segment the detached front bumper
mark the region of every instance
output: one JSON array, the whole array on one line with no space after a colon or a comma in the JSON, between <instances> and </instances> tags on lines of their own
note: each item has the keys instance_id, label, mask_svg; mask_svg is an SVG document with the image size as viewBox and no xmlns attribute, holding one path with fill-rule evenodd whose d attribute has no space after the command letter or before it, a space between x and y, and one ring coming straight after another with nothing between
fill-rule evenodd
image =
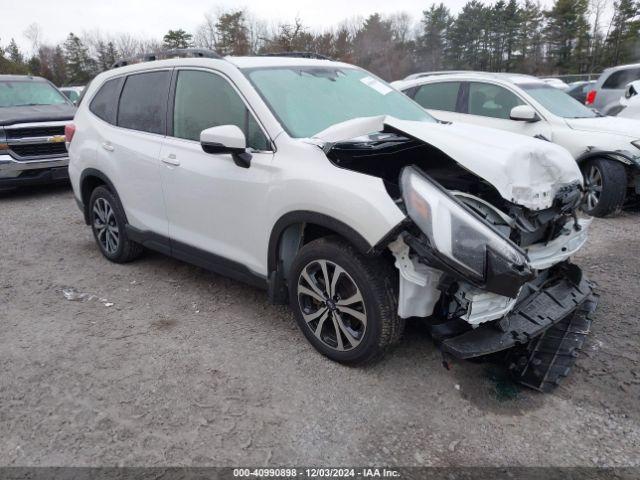
<instances>
[{"instance_id":1,"label":"detached front bumper","mask_svg":"<svg viewBox=\"0 0 640 480\"><path fill-rule=\"evenodd\" d=\"M68 179L68 169L69 159L67 155L37 160L19 161L8 155L0 154L0 187L14 187L39 184L43 184L66 180Z\"/></svg>"},{"instance_id":2,"label":"detached front bumper","mask_svg":"<svg viewBox=\"0 0 640 480\"><path fill-rule=\"evenodd\" d=\"M545 272L532 281L525 284L517 300L515 307L502 319L496 322L487 323L454 337L448 338L442 342L442 350L456 357L463 359L481 356L503 351L518 345L523 345L543 334L546 330L582 309L594 310L595 306L594 284L585 277L577 266L564 263L551 271Z\"/></svg>"}]
</instances>

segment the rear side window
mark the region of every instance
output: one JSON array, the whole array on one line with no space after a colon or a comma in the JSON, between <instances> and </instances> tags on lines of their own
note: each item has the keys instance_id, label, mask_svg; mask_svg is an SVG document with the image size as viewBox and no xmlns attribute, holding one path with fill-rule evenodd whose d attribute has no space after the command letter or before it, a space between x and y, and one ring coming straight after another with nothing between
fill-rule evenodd
<instances>
[{"instance_id":1,"label":"rear side window","mask_svg":"<svg viewBox=\"0 0 640 480\"><path fill-rule=\"evenodd\" d=\"M468 113L470 114L503 119L509 119L512 108L516 106L524 104L515 94L504 88L496 85L486 83L474 82L469 83L469 98Z\"/></svg>"},{"instance_id":2,"label":"rear side window","mask_svg":"<svg viewBox=\"0 0 640 480\"><path fill-rule=\"evenodd\" d=\"M116 124L116 118L118 99L122 78L116 78L105 82L94 96L90 104L89 109L90 111L103 120L114 125Z\"/></svg>"},{"instance_id":3,"label":"rear side window","mask_svg":"<svg viewBox=\"0 0 640 480\"><path fill-rule=\"evenodd\" d=\"M628 83L640 79L640 68L634 68L632 69L620 70L614 72L607 78L603 84L602 89L624 89Z\"/></svg>"},{"instance_id":4,"label":"rear side window","mask_svg":"<svg viewBox=\"0 0 640 480\"><path fill-rule=\"evenodd\" d=\"M271 150L270 143L259 127L255 119L233 87L223 78L216 74L202 71L183 70L179 72L176 85L175 100L173 119L173 136L186 139L199 141L201 130L215 126L228 125L237 125L245 134L248 147L258 150Z\"/></svg>"},{"instance_id":5,"label":"rear side window","mask_svg":"<svg viewBox=\"0 0 640 480\"><path fill-rule=\"evenodd\" d=\"M427 84L420 87L415 93L414 100L424 108L438 110L455 112L458 96L460 86L460 82L444 82L442 83Z\"/></svg>"},{"instance_id":6,"label":"rear side window","mask_svg":"<svg viewBox=\"0 0 640 480\"><path fill-rule=\"evenodd\" d=\"M120 98L118 113L118 126L140 131L164 135L166 128L166 114L168 95L171 77L171 71L159 71L131 75L127 77Z\"/></svg>"}]
</instances>

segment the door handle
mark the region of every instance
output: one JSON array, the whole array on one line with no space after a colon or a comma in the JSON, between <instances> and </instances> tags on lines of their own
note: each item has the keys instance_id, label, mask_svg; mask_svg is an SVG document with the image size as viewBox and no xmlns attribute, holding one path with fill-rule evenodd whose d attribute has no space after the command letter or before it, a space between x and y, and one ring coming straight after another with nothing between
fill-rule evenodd
<instances>
[{"instance_id":1,"label":"door handle","mask_svg":"<svg viewBox=\"0 0 640 480\"><path fill-rule=\"evenodd\" d=\"M111 152L115 150L114 149L113 145L109 142L106 142L102 143L103 150L104 149Z\"/></svg>"},{"instance_id":2,"label":"door handle","mask_svg":"<svg viewBox=\"0 0 640 480\"><path fill-rule=\"evenodd\" d=\"M161 159L163 163L173 166L179 166L181 162L177 159L175 154L169 154L168 156Z\"/></svg>"}]
</instances>

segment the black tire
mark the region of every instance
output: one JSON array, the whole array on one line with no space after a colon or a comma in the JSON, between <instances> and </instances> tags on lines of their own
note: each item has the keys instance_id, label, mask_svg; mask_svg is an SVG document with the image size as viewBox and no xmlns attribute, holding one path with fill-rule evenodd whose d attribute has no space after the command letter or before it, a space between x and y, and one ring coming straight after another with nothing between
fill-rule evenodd
<instances>
[{"instance_id":1,"label":"black tire","mask_svg":"<svg viewBox=\"0 0 640 480\"><path fill-rule=\"evenodd\" d=\"M359 253L353 246L336 237L327 237L310 242L299 251L291 267L289 278L289 299L298 325L307 339L318 351L332 360L351 365L369 363L381 358L388 348L399 340L404 329L405 321L397 316L397 294L398 274L394 267L382 258L368 258ZM300 291L311 284L304 277L303 270L312 281L319 280L315 284L322 292L323 278L330 278L330 290L337 295L323 303L317 299ZM316 333L321 318L307 322L304 317L311 318L323 309L328 313L317 337ZM346 273L338 273L338 280L333 282L339 267ZM329 275L324 277L322 263L323 261ZM362 301L346 302L356 298L360 294ZM364 323L353 315L364 316Z\"/></svg>"},{"instance_id":2,"label":"black tire","mask_svg":"<svg viewBox=\"0 0 640 480\"><path fill-rule=\"evenodd\" d=\"M604 217L618 212L622 209L625 199L627 187L627 176L625 168L623 164L617 161L598 158L586 161L581 167L585 181L586 195L585 202L582 209L588 214L595 217ZM600 181L595 183L593 179L594 173ZM595 196L590 199L590 194ZM594 203L593 198L597 199Z\"/></svg>"},{"instance_id":3,"label":"black tire","mask_svg":"<svg viewBox=\"0 0 640 480\"><path fill-rule=\"evenodd\" d=\"M92 191L89 203L89 214L94 237L102 254L109 260L116 263L124 263L129 262L139 257L143 251L143 247L139 244L132 241L128 238L125 227L127 222L123 209L119 200L106 186L99 186ZM98 213L105 209L105 204L110 208L111 213L107 218ZM108 226L102 228L103 224Z\"/></svg>"}]
</instances>

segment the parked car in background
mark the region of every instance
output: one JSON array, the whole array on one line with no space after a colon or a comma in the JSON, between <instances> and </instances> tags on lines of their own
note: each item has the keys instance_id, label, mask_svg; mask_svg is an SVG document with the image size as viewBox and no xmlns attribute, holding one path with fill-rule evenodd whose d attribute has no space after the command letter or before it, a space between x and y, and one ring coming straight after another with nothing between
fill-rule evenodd
<instances>
[{"instance_id":1,"label":"parked car in background","mask_svg":"<svg viewBox=\"0 0 640 480\"><path fill-rule=\"evenodd\" d=\"M630 83L627 87L624 95L619 99L622 109L617 115L619 117L640 120L640 81L636 81Z\"/></svg>"},{"instance_id":2,"label":"parked car in background","mask_svg":"<svg viewBox=\"0 0 640 480\"><path fill-rule=\"evenodd\" d=\"M636 80L640 80L640 63L635 64L625 65L605 69L596 82L592 90L588 92L585 104L590 107L596 109L605 115L615 115L621 110L621 106L619 102L620 97L624 95L626 86L631 82Z\"/></svg>"},{"instance_id":3,"label":"parked car in background","mask_svg":"<svg viewBox=\"0 0 640 480\"><path fill-rule=\"evenodd\" d=\"M4 189L33 184L53 182L68 179L68 157L65 143L64 128L72 120L76 110L72 103L49 81L38 77L11 75L0 75L0 188Z\"/></svg>"},{"instance_id":4,"label":"parked car in background","mask_svg":"<svg viewBox=\"0 0 640 480\"><path fill-rule=\"evenodd\" d=\"M569 87L566 91L567 94L581 103L584 104L586 103L586 99L588 92L592 89L596 82L594 79L590 81L579 81L573 82L568 85Z\"/></svg>"},{"instance_id":5,"label":"parked car in background","mask_svg":"<svg viewBox=\"0 0 640 480\"><path fill-rule=\"evenodd\" d=\"M594 216L604 216L621 209L627 194L640 194L640 124L634 120L602 116L578 102L562 91L534 77L523 75L476 73L467 73L394 82L394 86L407 94L440 120L468 123L505 130L554 142L568 149L582 169L588 194L584 210Z\"/></svg>"},{"instance_id":6,"label":"parked car in background","mask_svg":"<svg viewBox=\"0 0 640 480\"><path fill-rule=\"evenodd\" d=\"M556 357L537 358L537 340L551 329L554 335L575 335L557 324L574 313L581 315L592 307L591 284L568 259L585 244L589 220L574 216L582 198L580 171L568 152L555 144L479 127L439 123L414 102L368 72L345 63L296 57L175 58L130 65L99 74L92 82L67 133L71 159L69 170L76 199L103 255L113 263L136 259L144 246L267 289L273 303L289 302L302 333L319 352L340 363L362 363L378 357L401 336L406 318L421 317L433 327L444 350L464 359L526 345L518 355L525 366L534 357L537 366L526 371L541 385L556 380L566 369L552 367Z\"/></svg>"},{"instance_id":7,"label":"parked car in background","mask_svg":"<svg viewBox=\"0 0 640 480\"><path fill-rule=\"evenodd\" d=\"M66 87L62 87L58 89L70 100L75 104L76 106L78 102L85 87L83 86L70 86Z\"/></svg>"},{"instance_id":8,"label":"parked car in background","mask_svg":"<svg viewBox=\"0 0 640 480\"><path fill-rule=\"evenodd\" d=\"M541 78L540 80L549 85L553 87L557 88L561 90L566 91L569 89L569 85L560 79L556 78Z\"/></svg>"}]
</instances>

